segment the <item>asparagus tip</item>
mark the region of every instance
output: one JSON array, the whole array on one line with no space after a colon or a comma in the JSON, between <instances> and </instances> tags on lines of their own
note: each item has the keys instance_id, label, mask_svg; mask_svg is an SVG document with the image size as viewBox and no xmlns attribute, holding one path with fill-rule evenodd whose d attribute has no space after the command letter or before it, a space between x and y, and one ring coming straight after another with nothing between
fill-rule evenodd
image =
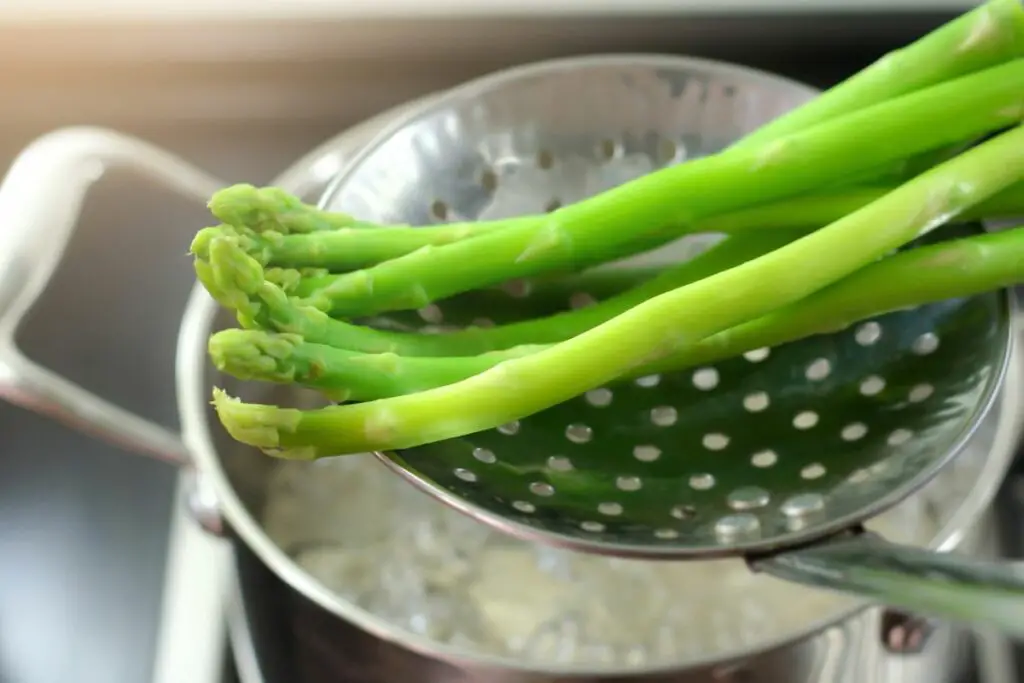
<instances>
[{"instance_id":1,"label":"asparagus tip","mask_svg":"<svg viewBox=\"0 0 1024 683\"><path fill-rule=\"evenodd\" d=\"M297 430L303 414L297 409L281 408L276 406L246 403L228 394L222 389L214 387L212 403L224 428L235 440L257 448L266 454L275 457L292 460L313 460L320 456L314 447L281 447L281 435L293 433Z\"/></svg>"},{"instance_id":2,"label":"asparagus tip","mask_svg":"<svg viewBox=\"0 0 1024 683\"><path fill-rule=\"evenodd\" d=\"M281 382L287 383L295 380L296 368L291 358L295 348L303 340L298 335L283 333L272 333L260 330L246 329L226 329L211 335L208 341L208 352L216 368L239 379Z\"/></svg>"}]
</instances>

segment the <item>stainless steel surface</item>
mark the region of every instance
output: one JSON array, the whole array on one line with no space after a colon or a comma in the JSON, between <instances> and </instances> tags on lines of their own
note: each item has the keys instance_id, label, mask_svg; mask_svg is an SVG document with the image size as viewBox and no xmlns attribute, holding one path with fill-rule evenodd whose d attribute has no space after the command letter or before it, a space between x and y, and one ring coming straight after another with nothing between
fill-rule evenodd
<instances>
[{"instance_id":1,"label":"stainless steel surface","mask_svg":"<svg viewBox=\"0 0 1024 683\"><path fill-rule=\"evenodd\" d=\"M1006 367L1012 334L1006 293L1000 292L880 316L852 329L787 344L755 362L743 357L603 387L501 426L381 456L383 461L425 492L487 524L520 538L609 555L676 558L775 551L850 528L917 491L957 454L991 404ZM326 193L322 206L381 224L415 225L541 214L552 205L550 232L540 232L521 256L564 248L559 220L581 200L648 173L717 152L813 96L805 86L733 65L674 57L623 55L548 61L499 72L452 90L399 120L358 155ZM375 296L394 298L390 319L406 328L438 321L458 329L490 316L489 306L477 308L463 296L441 301L394 287L383 293L384 280L374 283ZM811 559L809 554L760 562L765 570L794 580ZM514 378L499 364L486 377L514 392ZM768 410L748 410L744 397L760 395ZM862 389L869 377L888 383L885 392ZM771 452L774 462L759 469L757 455ZM559 383L571 385L575 375L568 369ZM657 254L633 262L652 266ZM922 387L924 400L906 397ZM843 558L861 559L856 547ZM828 559L841 550L830 545Z\"/></svg>"},{"instance_id":2,"label":"stainless steel surface","mask_svg":"<svg viewBox=\"0 0 1024 683\"><path fill-rule=\"evenodd\" d=\"M862 536L857 527L915 492L953 462L988 411L1006 370L1013 338L1009 290L881 315L853 328L788 344L755 361L741 357L687 370L561 394L557 405L538 412L520 405L507 424L378 456L383 462L422 491L481 522L515 537L577 550L624 557L692 559L733 554L751 556L753 568L784 580L837 590L947 618L987 623L1024 638L1024 577L1000 563L965 561ZM807 90L763 74L705 61L624 55L543 62L492 74L450 91L392 125L354 159L331 186L321 206L379 224L416 225L552 213L549 221L523 249L522 261L572 243L561 227L581 200L661 168L721 151L764 123L809 99ZM442 321L451 328L471 328L490 313L444 291L390 287L370 270L352 274L346 287L368 287L392 309L385 317L406 328ZM540 366L513 370L511 362L482 373L479 385L515 392L521 377L537 375ZM560 374L547 366L548 391L571 385L576 378L571 365ZM750 410L743 396L771 396L771 411ZM856 536L800 547L851 529ZM762 453L771 453L772 465L755 474ZM866 391L865 381L884 381L886 391ZM823 363L821 377L807 369Z\"/></svg>"},{"instance_id":3,"label":"stainless steel surface","mask_svg":"<svg viewBox=\"0 0 1024 683\"><path fill-rule=\"evenodd\" d=\"M872 637L872 626L882 627L884 620L882 610L874 608L861 615L864 626L859 630L853 627L831 629L822 636L822 648L829 652L829 664L821 668L820 683L1017 683L1011 643L993 634L964 631L943 622L934 622L929 638L914 652L885 652ZM228 605L224 613L230 638L230 652L235 661L239 683L284 683L287 675L270 678L261 669L256 650L256 642L246 617L246 610L238 587L233 581L226 591ZM994 558L1002 556L995 538L996 526L994 516L988 513L966 534L961 551ZM335 678L325 677L311 680L351 681L339 669ZM198 554L193 557L193 564L207 562L206 558Z\"/></svg>"},{"instance_id":4,"label":"stainless steel surface","mask_svg":"<svg viewBox=\"0 0 1024 683\"><path fill-rule=\"evenodd\" d=\"M413 671L426 680L446 680L451 677L496 677L502 680L528 680L539 673L527 663L497 660L444 647L398 629L340 599L303 571L266 536L257 518L264 504L264 482L278 463L258 458L216 428L216 419L202 401L188 401L188 396L205 396L211 383L232 388L232 379L216 375L205 357L205 334L217 314L217 307L198 286L186 314L179 360L179 378L186 438L217 494L236 536L236 561L247 607L258 626L257 642L278 643L273 647L256 647L257 652L272 661L268 666L288 680L324 681L352 677L379 682L407 676ZM963 502L957 510L939 508L943 532L929 545L948 549L960 541L964 528L986 508L1011 456L1020 431L1017 391L1020 368L1016 364L997 412L992 412L963 459L931 486L950 487L942 497ZM829 618L796 634L779 634L777 642L765 643L763 652L738 656L741 663L788 680L819 672L821 640L798 640L828 625ZM720 662L687 668L685 672L659 671L651 674L655 679L701 681L721 674ZM221 314L215 325L231 324L230 316ZM872 628L872 642L878 645L878 626ZM255 400L272 400L267 395L249 396ZM552 670L539 674L550 680Z\"/></svg>"},{"instance_id":5,"label":"stainless steel surface","mask_svg":"<svg viewBox=\"0 0 1024 683\"><path fill-rule=\"evenodd\" d=\"M0 118L0 158L5 164L33 138L53 128L86 122L119 127L177 153L227 181L267 182L289 162L350 124L389 106L506 65L547 57L603 51L678 51L745 62L825 86L950 17L948 13L896 15L760 17L679 17L481 21L291 21L213 25L184 21L149 25L96 22L86 28L69 24L0 26L0 53L6 66L0 78L8 104ZM153 666L161 607L161 581L174 582L166 553L177 472L152 460L124 458L122 451L18 408L0 404L0 555L0 679L7 683L136 683L147 679ZM64 262L19 337L30 357L173 431L177 423L172 364L180 311L193 281L188 262L165 259L167 253L184 253L195 227L207 221L205 211L127 173L106 177L93 188ZM198 616L205 601L199 576L179 586L197 602L188 609ZM168 634L168 640L204 632L194 628Z\"/></svg>"}]
</instances>

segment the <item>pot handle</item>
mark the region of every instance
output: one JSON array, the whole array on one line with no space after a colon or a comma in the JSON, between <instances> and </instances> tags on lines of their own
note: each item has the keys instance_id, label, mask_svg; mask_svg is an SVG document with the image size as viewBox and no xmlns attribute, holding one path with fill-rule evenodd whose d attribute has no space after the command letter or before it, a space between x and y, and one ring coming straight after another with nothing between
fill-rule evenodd
<instances>
[{"instance_id":1,"label":"pot handle","mask_svg":"<svg viewBox=\"0 0 1024 683\"><path fill-rule=\"evenodd\" d=\"M127 167L203 204L223 183L178 157L135 138L101 128L77 127L58 130L38 138L18 155L0 185L0 398L53 418L128 449L178 464L187 463L189 454L179 435L112 403L27 358L17 346L15 335L22 321L46 287L60 261L78 221L82 204L91 186L109 169Z\"/></svg>"},{"instance_id":2,"label":"pot handle","mask_svg":"<svg viewBox=\"0 0 1024 683\"><path fill-rule=\"evenodd\" d=\"M1007 636L1024 639L1024 565L1019 563L983 561L891 543L871 534L863 533L857 536L844 538L802 549L753 560L752 567L781 579L815 587L826 588L877 600L886 605L953 621L991 625Z\"/></svg>"}]
</instances>

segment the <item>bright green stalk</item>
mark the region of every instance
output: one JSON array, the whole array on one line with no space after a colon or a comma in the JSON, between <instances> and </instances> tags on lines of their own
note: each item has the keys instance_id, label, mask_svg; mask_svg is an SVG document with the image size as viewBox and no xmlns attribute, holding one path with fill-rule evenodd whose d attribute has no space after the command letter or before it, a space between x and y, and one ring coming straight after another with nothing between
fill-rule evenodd
<instances>
[{"instance_id":1,"label":"bright green stalk","mask_svg":"<svg viewBox=\"0 0 1024 683\"><path fill-rule=\"evenodd\" d=\"M889 192L892 188L864 187L802 196L756 206L747 209L715 216L695 223L685 233L718 233L735 236L771 230L812 230L832 222L868 204ZM1024 186L1019 184L965 212L962 217L964 221L983 220L1024 216ZM280 277L274 279L289 295L308 298L332 286L342 275L322 271L304 276L294 273L284 281ZM264 251L262 259L247 247L248 252L263 263L279 263L273 251ZM317 261L295 258L295 265L312 265ZM331 232L308 237L331 239ZM397 252L389 258L396 258L415 249ZM295 243L308 236L294 236Z\"/></svg>"},{"instance_id":2,"label":"bright green stalk","mask_svg":"<svg viewBox=\"0 0 1024 683\"><path fill-rule=\"evenodd\" d=\"M262 233L227 225L205 228L198 233L192 244L192 253L202 260L209 261L209 244L216 236L231 235L238 237L240 246L263 266L270 266L266 276L292 296L309 297L332 285L340 276L338 272L399 257L429 244L440 244L458 240L465 230L466 223L455 226L437 226L418 228L399 228L383 227L370 230L341 229L302 234L282 235L271 232ZM873 201L893 188L866 187L796 197L716 216L697 222L683 232L737 235L758 231L796 228L811 230L827 224ZM1024 215L1024 186L1018 185L973 208L964 215L965 220L1003 218ZM591 278L601 283L611 275L594 273L581 278L577 291ZM650 245L642 244L637 248L641 251L664 240L658 237Z\"/></svg>"},{"instance_id":3,"label":"bright green stalk","mask_svg":"<svg viewBox=\"0 0 1024 683\"><path fill-rule=\"evenodd\" d=\"M957 239L905 251L868 266L798 302L750 322L715 334L691 348L631 371L629 377L676 371L735 357L750 350L773 347L825 332L843 329L859 321L909 307L982 293L1024 282L1024 226L1012 230ZM257 331L223 330L210 339L210 353L218 369L239 379L302 385L320 390L336 400L368 401L414 393L460 381L507 360L541 350L541 346L525 347L475 356L419 358L386 353L366 354L305 342L298 337Z\"/></svg>"},{"instance_id":4,"label":"bright green stalk","mask_svg":"<svg viewBox=\"0 0 1024 683\"><path fill-rule=\"evenodd\" d=\"M347 214L320 211L280 188L272 187L257 188L249 184L237 184L222 189L215 193L208 202L208 207L213 215L226 224L238 227L244 227L260 233L270 232L278 235L301 234L346 228L375 227L370 224L359 221Z\"/></svg>"},{"instance_id":5,"label":"bright green stalk","mask_svg":"<svg viewBox=\"0 0 1024 683\"><path fill-rule=\"evenodd\" d=\"M412 253L342 277L310 299L312 304L335 315L349 317L399 309L415 309L439 299L496 282L585 262L588 251L612 249L667 225L683 225L708 216L798 194L875 166L1019 122L1024 88L1024 59L1015 61L876 105L764 145L707 157L657 171L580 202L560 208L542 219L440 247L425 247Z\"/></svg>"},{"instance_id":6,"label":"bright green stalk","mask_svg":"<svg viewBox=\"0 0 1024 683\"><path fill-rule=\"evenodd\" d=\"M388 352L406 356L468 356L522 345L561 341L609 319L650 297L734 266L793 240L799 233L773 231L734 243L717 245L692 259L669 269L654 279L634 289L591 306L539 319L489 328L472 327L462 331L429 335L373 329L333 319L317 309L290 298L274 283L267 281L258 262L246 254L231 237L216 238L208 248L215 297L225 305L236 310L244 327L268 329L298 335L307 341L343 349L373 353Z\"/></svg>"},{"instance_id":7,"label":"bright green stalk","mask_svg":"<svg viewBox=\"0 0 1024 683\"><path fill-rule=\"evenodd\" d=\"M1024 11L1019 0L990 0L946 23L904 48L888 53L866 68L828 90L812 101L763 126L734 145L733 149L750 147L800 131L807 127L863 107L918 90L1013 59L1024 56Z\"/></svg>"},{"instance_id":8,"label":"bright green stalk","mask_svg":"<svg viewBox=\"0 0 1024 683\"><path fill-rule=\"evenodd\" d=\"M847 276L940 225L1024 177L1024 127L1015 127L940 165L854 213L762 257L656 297L576 337L527 356L510 360L454 384L393 398L308 411L242 403L217 390L213 400L223 425L235 439L263 449L270 454L286 458L309 459L349 453L407 448L469 434L521 419L608 383L641 367L695 347L704 339L794 303Z\"/></svg>"},{"instance_id":9,"label":"bright green stalk","mask_svg":"<svg viewBox=\"0 0 1024 683\"><path fill-rule=\"evenodd\" d=\"M492 367L501 361L526 355L542 348L527 346L496 353L462 357L408 358L391 353L367 354L304 341L298 335L269 333L259 330L227 329L214 334L209 341L209 353L217 368L240 379L302 385L320 390L333 400L366 400L415 392L458 381Z\"/></svg>"}]
</instances>

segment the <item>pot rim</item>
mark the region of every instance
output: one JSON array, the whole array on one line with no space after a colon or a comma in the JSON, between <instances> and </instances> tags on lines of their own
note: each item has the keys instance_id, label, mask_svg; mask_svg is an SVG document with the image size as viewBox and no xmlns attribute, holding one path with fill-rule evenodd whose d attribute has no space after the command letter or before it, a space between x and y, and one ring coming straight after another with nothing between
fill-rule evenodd
<instances>
[{"instance_id":1,"label":"pot rim","mask_svg":"<svg viewBox=\"0 0 1024 683\"><path fill-rule=\"evenodd\" d=\"M219 307L198 282L191 292L179 329L176 358L176 385L183 438L199 476L211 486L220 513L237 536L287 585L328 612L381 639L426 657L476 669L546 676L643 676L721 666L789 647L855 615L870 605L857 599L851 606L778 638L720 657L661 664L641 669L623 667L592 669L584 665L532 664L494 655L469 653L400 629L382 618L341 598L302 568L268 536L256 518L249 513L229 481L215 449L206 408L209 389L205 382L207 364L206 341ZM1000 481L1009 467L1021 427L1018 395L1024 366L1013 342L1005 380L986 419L998 419L990 455L981 469L977 483L950 518L925 547L946 552L959 544L966 531L988 507L998 488L990 483ZM626 59L673 65L711 65L737 74L765 78L815 94L819 91L798 81L757 69L721 61L673 55L598 55L546 60L495 72L456 87L451 93L466 94L548 69ZM338 146L344 140L365 135L368 147L429 109L433 95L386 111L341 133L295 163L279 179L303 177L302 166L310 164L320 150ZM327 185L325 196L333 191L333 181ZM366 135L375 126L378 132Z\"/></svg>"}]
</instances>

